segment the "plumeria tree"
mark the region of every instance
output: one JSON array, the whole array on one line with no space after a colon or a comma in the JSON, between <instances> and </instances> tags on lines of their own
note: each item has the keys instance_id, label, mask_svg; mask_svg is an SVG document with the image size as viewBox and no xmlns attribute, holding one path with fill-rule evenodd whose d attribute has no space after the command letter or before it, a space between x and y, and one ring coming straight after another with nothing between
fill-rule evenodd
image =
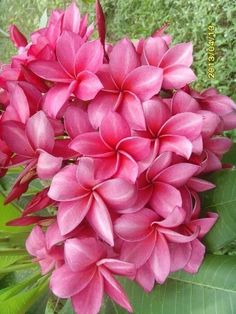
<instances>
[{"instance_id":1,"label":"plumeria tree","mask_svg":"<svg viewBox=\"0 0 236 314\"><path fill-rule=\"evenodd\" d=\"M134 41L126 37L115 43L107 43L105 20L101 5L96 1L96 26L99 37L94 39L94 24L88 24L88 15L82 16L76 4L72 3L65 11L53 10L45 27L32 32L29 42L14 24L10 28L10 37L19 53L12 57L9 64L1 65L0 80L0 103L1 107L0 134L0 170L3 201L0 223L0 274L0 312L14 314L29 313L76 313L80 314L113 313L181 313L232 313L236 312L235 290L235 257L229 255L230 245L235 239L235 191L234 148L232 140L227 137L228 132L236 127L236 106L232 100L212 87L201 92L193 89L190 84L197 79L191 67L193 60L193 48L191 43L172 44L171 36L166 33L166 25L144 38Z\"/></svg>"}]
</instances>

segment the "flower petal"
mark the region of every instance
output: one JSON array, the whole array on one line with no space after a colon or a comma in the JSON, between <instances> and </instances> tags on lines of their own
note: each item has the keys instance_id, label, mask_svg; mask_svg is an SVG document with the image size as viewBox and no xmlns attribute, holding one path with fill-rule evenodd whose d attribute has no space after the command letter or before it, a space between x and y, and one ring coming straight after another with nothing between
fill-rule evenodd
<instances>
[{"instance_id":1,"label":"flower petal","mask_svg":"<svg viewBox=\"0 0 236 314\"><path fill-rule=\"evenodd\" d=\"M132 312L133 311L128 299L128 298L120 284L116 281L108 270L102 267L100 269L100 273L101 273L104 279L104 290L108 296L112 299L118 304L130 312Z\"/></svg>"},{"instance_id":2,"label":"flower petal","mask_svg":"<svg viewBox=\"0 0 236 314\"><path fill-rule=\"evenodd\" d=\"M105 246L94 238L85 238L77 239L79 238L75 238L73 239L66 240L65 245L65 258L68 265L71 269L72 271L77 272L83 271L90 266L94 265L96 269L95 263L106 253Z\"/></svg>"},{"instance_id":3,"label":"flower petal","mask_svg":"<svg viewBox=\"0 0 236 314\"><path fill-rule=\"evenodd\" d=\"M31 144L35 149L41 149L50 152L52 151L54 144L54 132L53 128L50 123L45 114L43 111L39 111L31 117L29 119L27 122L26 127L26 133Z\"/></svg>"},{"instance_id":4,"label":"flower petal","mask_svg":"<svg viewBox=\"0 0 236 314\"><path fill-rule=\"evenodd\" d=\"M78 75L77 79L78 85L75 89L74 92L76 96L80 99L84 101L88 101L89 100L94 99L97 94L103 87L103 86L99 79L94 73L87 71L83 71Z\"/></svg>"},{"instance_id":5,"label":"flower petal","mask_svg":"<svg viewBox=\"0 0 236 314\"><path fill-rule=\"evenodd\" d=\"M53 179L48 193L49 197L55 200L60 201L68 201L75 200L79 198L84 196L86 192L79 184L76 177L77 167L76 165L71 165L64 167L61 171L56 174Z\"/></svg>"},{"instance_id":6,"label":"flower petal","mask_svg":"<svg viewBox=\"0 0 236 314\"><path fill-rule=\"evenodd\" d=\"M191 42L187 43L184 43L178 44L174 46L167 51L160 64L161 67L164 68L175 65L183 65L187 67L191 66L191 65L193 61L193 46Z\"/></svg>"},{"instance_id":7,"label":"flower petal","mask_svg":"<svg viewBox=\"0 0 236 314\"><path fill-rule=\"evenodd\" d=\"M119 146L118 145L119 150L123 151L130 155L132 157L137 161L139 161L143 160L148 157L151 151L151 142L149 139L138 137L133 137L126 138L120 141Z\"/></svg>"},{"instance_id":8,"label":"flower petal","mask_svg":"<svg viewBox=\"0 0 236 314\"><path fill-rule=\"evenodd\" d=\"M56 61L36 60L38 61L33 61L29 63L29 69L43 79L55 82L70 83L71 79L68 75L68 74L64 72L61 66Z\"/></svg>"},{"instance_id":9,"label":"flower petal","mask_svg":"<svg viewBox=\"0 0 236 314\"><path fill-rule=\"evenodd\" d=\"M165 89L179 89L192 82L197 79L193 71L189 68L183 65L174 65L164 69L163 76L163 82L162 87Z\"/></svg>"},{"instance_id":10,"label":"flower petal","mask_svg":"<svg viewBox=\"0 0 236 314\"><path fill-rule=\"evenodd\" d=\"M144 101L149 99L160 91L161 85L162 85L163 75L162 69L151 66L142 66L133 70L126 78L122 88L131 92L137 96L141 101Z\"/></svg>"},{"instance_id":11,"label":"flower petal","mask_svg":"<svg viewBox=\"0 0 236 314\"><path fill-rule=\"evenodd\" d=\"M182 200L180 192L174 187L168 184L161 182L157 182L156 184L155 182L155 187L151 198L150 203L152 207L157 213L166 218L173 210L176 206L181 207L182 205Z\"/></svg>"},{"instance_id":12,"label":"flower petal","mask_svg":"<svg viewBox=\"0 0 236 314\"><path fill-rule=\"evenodd\" d=\"M184 157L187 159L189 159L192 153L192 144L187 138L183 136L171 135L165 135L161 137L160 144L159 153L168 152L172 152L176 153L176 154Z\"/></svg>"},{"instance_id":13,"label":"flower petal","mask_svg":"<svg viewBox=\"0 0 236 314\"><path fill-rule=\"evenodd\" d=\"M26 241L26 248L29 253L33 256L37 256L38 251L42 250L45 246L45 236L42 230L39 226L35 226L32 230L29 236Z\"/></svg>"},{"instance_id":14,"label":"flower petal","mask_svg":"<svg viewBox=\"0 0 236 314\"><path fill-rule=\"evenodd\" d=\"M80 23L81 21L80 16L80 12L76 5L77 4L73 2L65 11L65 13L63 19L62 29L65 30L67 30L76 33L76 34L79 33L80 27Z\"/></svg>"},{"instance_id":15,"label":"flower petal","mask_svg":"<svg viewBox=\"0 0 236 314\"><path fill-rule=\"evenodd\" d=\"M101 137L104 141L106 143L111 147L115 148L119 141L131 135L130 129L128 124L122 116L115 112L111 112L106 115L106 116L102 121L100 127L100 133Z\"/></svg>"},{"instance_id":16,"label":"flower petal","mask_svg":"<svg viewBox=\"0 0 236 314\"><path fill-rule=\"evenodd\" d=\"M76 69L76 73L78 73L86 70L91 72L96 73L102 65L103 61L103 48L101 43L100 40L95 40L93 41L87 42L83 44L79 50L76 55L75 65Z\"/></svg>"},{"instance_id":17,"label":"flower petal","mask_svg":"<svg viewBox=\"0 0 236 314\"><path fill-rule=\"evenodd\" d=\"M195 240L191 242L192 249L191 254L191 256L187 264L184 268L184 270L190 273L197 273L197 272L203 261L203 260L205 253L205 246L197 239L195 239Z\"/></svg>"},{"instance_id":18,"label":"flower petal","mask_svg":"<svg viewBox=\"0 0 236 314\"><path fill-rule=\"evenodd\" d=\"M44 151L41 151L38 159L37 166L37 173L39 178L44 180L45 179L49 179L53 177L60 169L62 164L63 158L59 157L56 157Z\"/></svg>"},{"instance_id":19,"label":"flower petal","mask_svg":"<svg viewBox=\"0 0 236 314\"><path fill-rule=\"evenodd\" d=\"M168 47L165 41L160 37L149 37L145 42L143 52L143 59L147 62L145 63L154 66L158 66L165 53L167 52L168 48Z\"/></svg>"},{"instance_id":20,"label":"flower petal","mask_svg":"<svg viewBox=\"0 0 236 314\"><path fill-rule=\"evenodd\" d=\"M57 220L61 235L65 235L74 230L82 221L87 214L91 206L92 198L86 197L85 197L78 200L65 202L61 202L58 207Z\"/></svg>"},{"instance_id":21,"label":"flower petal","mask_svg":"<svg viewBox=\"0 0 236 314\"><path fill-rule=\"evenodd\" d=\"M64 265L54 270L50 279L50 288L56 296L60 297L61 298L68 298L75 295L85 288L93 278L95 272L93 268L91 270L91 268L86 271L80 272L74 272L70 269L68 265L64 264Z\"/></svg>"},{"instance_id":22,"label":"flower petal","mask_svg":"<svg viewBox=\"0 0 236 314\"><path fill-rule=\"evenodd\" d=\"M165 281L170 272L170 263L171 265L169 248L167 242L165 238L162 234L158 233L155 245L152 253L150 257L149 262L151 268L155 276L156 281L161 284Z\"/></svg>"},{"instance_id":23,"label":"flower petal","mask_svg":"<svg viewBox=\"0 0 236 314\"><path fill-rule=\"evenodd\" d=\"M109 244L109 245L114 246L113 227L113 226L110 215L106 206L100 196L94 193L94 200L87 216L87 219L89 223L96 232L101 238L102 239Z\"/></svg>"},{"instance_id":24,"label":"flower petal","mask_svg":"<svg viewBox=\"0 0 236 314\"><path fill-rule=\"evenodd\" d=\"M95 314L99 313L100 307L101 309L103 294L103 279L100 273L96 272L92 279L85 289L84 289L79 293L73 296L72 299L73 308L75 309L76 313L91 314Z\"/></svg>"},{"instance_id":25,"label":"flower petal","mask_svg":"<svg viewBox=\"0 0 236 314\"><path fill-rule=\"evenodd\" d=\"M110 64L109 62L111 72L114 79L117 85L120 87L128 74L129 73L141 64L139 60L138 55L132 42L127 39L122 39L114 46L111 53L110 54Z\"/></svg>"}]
</instances>

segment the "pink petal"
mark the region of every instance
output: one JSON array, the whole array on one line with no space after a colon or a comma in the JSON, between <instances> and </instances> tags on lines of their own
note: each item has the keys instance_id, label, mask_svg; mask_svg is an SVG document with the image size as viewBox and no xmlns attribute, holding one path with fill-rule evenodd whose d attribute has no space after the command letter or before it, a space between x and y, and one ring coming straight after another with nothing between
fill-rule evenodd
<instances>
[{"instance_id":1,"label":"pink petal","mask_svg":"<svg viewBox=\"0 0 236 314\"><path fill-rule=\"evenodd\" d=\"M116 179L111 179L106 181L102 183L96 188L96 192L102 197L108 206L117 209L122 209L127 207L132 204L135 200L136 196L136 192L135 185L131 183L130 182L120 178L114 178Z\"/></svg>"},{"instance_id":2,"label":"pink petal","mask_svg":"<svg viewBox=\"0 0 236 314\"><path fill-rule=\"evenodd\" d=\"M155 97L143 103L143 107L145 118L147 125L147 127L151 133L155 136L157 135L159 131L162 126L170 117L170 111L167 105L162 100L157 97Z\"/></svg>"},{"instance_id":3,"label":"pink petal","mask_svg":"<svg viewBox=\"0 0 236 314\"><path fill-rule=\"evenodd\" d=\"M115 153L110 156L100 158L96 158L96 165L95 174L95 178L102 181L110 178L115 174L118 168L119 163L119 159Z\"/></svg>"},{"instance_id":4,"label":"pink petal","mask_svg":"<svg viewBox=\"0 0 236 314\"><path fill-rule=\"evenodd\" d=\"M60 297L61 298L68 298L75 295L88 286L88 285L91 281L94 275L95 270L92 268L82 272L73 272L66 264L62 266L53 271L52 275L50 279L50 288L56 296Z\"/></svg>"},{"instance_id":5,"label":"pink petal","mask_svg":"<svg viewBox=\"0 0 236 314\"><path fill-rule=\"evenodd\" d=\"M160 134L166 134L171 135L171 134L175 135L184 136L191 140L195 139L196 138L200 135L202 128L203 120L202 122L202 117L198 114L187 112L183 113L177 114L170 118L163 126L160 131Z\"/></svg>"},{"instance_id":6,"label":"pink petal","mask_svg":"<svg viewBox=\"0 0 236 314\"><path fill-rule=\"evenodd\" d=\"M162 234L158 233L155 245L152 253L150 257L149 262L151 268L155 276L156 281L161 284L165 281L170 272L170 265L171 263L170 258L170 254L167 242L165 238Z\"/></svg>"},{"instance_id":7,"label":"pink petal","mask_svg":"<svg viewBox=\"0 0 236 314\"><path fill-rule=\"evenodd\" d=\"M76 313L91 314L95 314L99 313L100 307L101 309L103 294L103 279L100 273L96 272L89 284L89 285L79 293L72 297L72 303Z\"/></svg>"},{"instance_id":8,"label":"pink petal","mask_svg":"<svg viewBox=\"0 0 236 314\"><path fill-rule=\"evenodd\" d=\"M132 182L133 183L135 183L139 173L139 169L138 165L131 156L123 152L121 153L123 154L119 154L118 168L116 174L115 172L115 176Z\"/></svg>"},{"instance_id":9,"label":"pink petal","mask_svg":"<svg viewBox=\"0 0 236 314\"><path fill-rule=\"evenodd\" d=\"M155 178L158 177L160 172L171 165L172 159L172 153L170 152L165 152L161 154L153 161L153 162L150 167L147 171L147 177L150 181L151 180L155 181Z\"/></svg>"},{"instance_id":10,"label":"pink petal","mask_svg":"<svg viewBox=\"0 0 236 314\"><path fill-rule=\"evenodd\" d=\"M199 166L193 164L187 163L180 163L173 165L163 170L158 176L158 181L161 181L169 184L174 186L175 187L180 187L187 183L188 180L199 170Z\"/></svg>"},{"instance_id":11,"label":"pink petal","mask_svg":"<svg viewBox=\"0 0 236 314\"><path fill-rule=\"evenodd\" d=\"M82 40L80 36L76 34L69 31L64 31L60 37L58 38L56 48L56 53L58 61L67 75L72 78L76 76L75 63L76 54L82 43Z\"/></svg>"},{"instance_id":12,"label":"pink petal","mask_svg":"<svg viewBox=\"0 0 236 314\"><path fill-rule=\"evenodd\" d=\"M63 84L59 83L50 89L46 95L45 101L44 101L43 105L43 109L50 117L55 118L61 113L67 104L65 104L68 99L73 91L74 89L75 82L73 82L69 85L67 84Z\"/></svg>"},{"instance_id":13,"label":"pink petal","mask_svg":"<svg viewBox=\"0 0 236 314\"><path fill-rule=\"evenodd\" d=\"M25 36L20 32L16 25L12 24L11 26L10 24L9 30L10 38L11 40L17 48L24 47L27 45L27 40Z\"/></svg>"},{"instance_id":14,"label":"pink petal","mask_svg":"<svg viewBox=\"0 0 236 314\"><path fill-rule=\"evenodd\" d=\"M191 243L173 243L173 242L168 244L170 253L171 263L171 272L175 272L176 271L181 270L185 267L189 260L191 256L192 251L192 247Z\"/></svg>"},{"instance_id":15,"label":"pink petal","mask_svg":"<svg viewBox=\"0 0 236 314\"><path fill-rule=\"evenodd\" d=\"M161 67L164 68L175 65L183 65L187 67L191 66L191 65L193 61L193 47L191 42L187 43L184 43L178 44L169 49L163 58L160 64Z\"/></svg>"},{"instance_id":16,"label":"pink petal","mask_svg":"<svg viewBox=\"0 0 236 314\"><path fill-rule=\"evenodd\" d=\"M132 277L135 275L136 271L135 267L133 264L116 259L109 258L105 258L99 262L99 265L103 265L103 269L104 267L113 273L113 274L118 275L130 277Z\"/></svg>"},{"instance_id":17,"label":"pink petal","mask_svg":"<svg viewBox=\"0 0 236 314\"><path fill-rule=\"evenodd\" d=\"M22 123L14 121L7 121L3 123L2 122L1 130L1 134L2 138L6 143L11 150L13 152L20 155L28 157L33 156L34 156L34 152L26 136L24 126Z\"/></svg>"},{"instance_id":18,"label":"pink petal","mask_svg":"<svg viewBox=\"0 0 236 314\"><path fill-rule=\"evenodd\" d=\"M120 258L125 261L135 264L136 268L138 268L145 264L150 257L154 248L156 239L155 234L156 233L152 233L142 241L132 242L124 242L121 249L121 254Z\"/></svg>"},{"instance_id":19,"label":"pink petal","mask_svg":"<svg viewBox=\"0 0 236 314\"><path fill-rule=\"evenodd\" d=\"M198 113L202 115L203 121L202 131L201 133L204 138L211 137L216 131L221 122L221 121L220 117L216 114L212 112L204 110L199 110Z\"/></svg>"},{"instance_id":20,"label":"pink petal","mask_svg":"<svg viewBox=\"0 0 236 314\"><path fill-rule=\"evenodd\" d=\"M32 230L29 236L26 241L26 248L29 253L33 256L37 256L37 252L44 248L45 246L45 236L42 230L39 226L35 226Z\"/></svg>"},{"instance_id":21,"label":"pink petal","mask_svg":"<svg viewBox=\"0 0 236 314\"><path fill-rule=\"evenodd\" d=\"M198 226L200 229L198 237L201 238L206 235L216 222L218 218L218 214L216 213L208 213L207 218L200 218L192 221L188 224L188 228L193 232L195 231Z\"/></svg>"},{"instance_id":22,"label":"pink petal","mask_svg":"<svg viewBox=\"0 0 236 314\"><path fill-rule=\"evenodd\" d=\"M161 137L159 152L159 153L168 152L168 151L171 152L177 153L176 154L184 157L187 159L189 159L192 153L192 144L187 138L183 136L171 135L166 135Z\"/></svg>"},{"instance_id":23,"label":"pink petal","mask_svg":"<svg viewBox=\"0 0 236 314\"><path fill-rule=\"evenodd\" d=\"M171 228L176 227L180 225L184 222L186 215L186 213L184 209L180 207L175 207L173 211L163 220L162 221L158 221L156 224L162 227L169 228Z\"/></svg>"},{"instance_id":24,"label":"pink petal","mask_svg":"<svg viewBox=\"0 0 236 314\"><path fill-rule=\"evenodd\" d=\"M95 264L106 252L104 246L101 242L99 242L94 238L85 238L79 239L76 238L72 239L66 240L65 245L65 256L66 262L71 269L72 271L76 272L83 271L87 268L93 264L95 269L96 268Z\"/></svg>"},{"instance_id":25,"label":"pink petal","mask_svg":"<svg viewBox=\"0 0 236 314\"><path fill-rule=\"evenodd\" d=\"M189 188L197 192L203 192L214 188L215 186L214 184L205 180L198 178L194 177L189 180L187 185L188 185Z\"/></svg>"},{"instance_id":26,"label":"pink petal","mask_svg":"<svg viewBox=\"0 0 236 314\"><path fill-rule=\"evenodd\" d=\"M146 208L145 208L136 213L123 215L115 221L114 226L115 231L119 237L126 241L139 241L145 239L152 231L151 226L152 222L156 220L158 218L157 217L156 213Z\"/></svg>"},{"instance_id":27,"label":"pink petal","mask_svg":"<svg viewBox=\"0 0 236 314\"><path fill-rule=\"evenodd\" d=\"M96 75L91 72L87 71L83 71L77 76L78 85L75 89L74 92L78 99L85 101L89 100L94 99L97 94L103 87L102 83L100 81Z\"/></svg>"},{"instance_id":28,"label":"pink petal","mask_svg":"<svg viewBox=\"0 0 236 314\"><path fill-rule=\"evenodd\" d=\"M29 117L30 117L30 113L28 101L26 96L23 90L20 86L16 85L14 85L14 88L12 85L12 90L10 94L10 106L7 107L6 110L11 107L12 107L16 110L17 114L19 117L19 122L21 122L25 124Z\"/></svg>"},{"instance_id":29,"label":"pink petal","mask_svg":"<svg viewBox=\"0 0 236 314\"><path fill-rule=\"evenodd\" d=\"M63 30L67 30L77 34L78 32L79 34L80 26L80 12L76 5L76 3L71 3L71 4L65 11L62 27Z\"/></svg>"},{"instance_id":30,"label":"pink petal","mask_svg":"<svg viewBox=\"0 0 236 314\"><path fill-rule=\"evenodd\" d=\"M151 66L142 66L135 69L127 76L123 85L122 88L131 92L137 96L141 101L144 101L149 99L160 91L161 85L162 85L163 75L162 69Z\"/></svg>"},{"instance_id":31,"label":"pink petal","mask_svg":"<svg viewBox=\"0 0 236 314\"><path fill-rule=\"evenodd\" d=\"M205 144L208 149L212 151L216 154L218 155L222 155L228 151L232 145L232 141L228 138L224 137L216 136L210 139L205 141Z\"/></svg>"},{"instance_id":32,"label":"pink petal","mask_svg":"<svg viewBox=\"0 0 236 314\"><path fill-rule=\"evenodd\" d=\"M143 57L147 64L154 66L158 66L165 53L167 52L168 48L168 47L165 41L160 37L149 37L145 42L144 46Z\"/></svg>"},{"instance_id":33,"label":"pink petal","mask_svg":"<svg viewBox=\"0 0 236 314\"><path fill-rule=\"evenodd\" d=\"M100 196L94 193L94 200L87 216L87 219L89 223L95 231L100 237L102 239L109 244L109 245L114 246L113 227L110 215L106 206L102 199L101 200Z\"/></svg>"},{"instance_id":34,"label":"pink petal","mask_svg":"<svg viewBox=\"0 0 236 314\"><path fill-rule=\"evenodd\" d=\"M31 117L29 119L27 122L26 127L26 133L31 144L35 149L39 148L46 151L51 152L53 148L54 144L54 131L51 125L44 112L43 111L39 111Z\"/></svg>"},{"instance_id":35,"label":"pink petal","mask_svg":"<svg viewBox=\"0 0 236 314\"><path fill-rule=\"evenodd\" d=\"M104 290L108 296L112 299L118 304L130 312L132 312L133 311L128 299L128 298L120 284L115 280L109 271L102 267L100 269L100 273L101 273L104 279Z\"/></svg>"},{"instance_id":36,"label":"pink petal","mask_svg":"<svg viewBox=\"0 0 236 314\"><path fill-rule=\"evenodd\" d=\"M84 157L80 158L77 170L76 177L77 175L77 180L82 187L90 193L92 188L100 182L99 180L96 180L95 175L96 166L95 161L91 158Z\"/></svg>"},{"instance_id":37,"label":"pink petal","mask_svg":"<svg viewBox=\"0 0 236 314\"><path fill-rule=\"evenodd\" d=\"M150 265L147 263L145 264L137 270L136 277L135 279L137 282L146 292L150 292L153 288L155 283L155 278L153 273L151 269L150 270Z\"/></svg>"},{"instance_id":38,"label":"pink petal","mask_svg":"<svg viewBox=\"0 0 236 314\"><path fill-rule=\"evenodd\" d=\"M182 205L182 200L180 192L174 187L168 184L160 182L156 183L155 182L155 187L151 198L150 203L152 207L157 213L166 218L173 210L176 206L179 207L183 206Z\"/></svg>"},{"instance_id":39,"label":"pink petal","mask_svg":"<svg viewBox=\"0 0 236 314\"><path fill-rule=\"evenodd\" d=\"M172 242L180 243L184 243L191 242L196 239L199 233L199 228L196 228L194 232L190 235L184 235L170 229L167 229L160 227L158 229L159 232L164 234L166 239Z\"/></svg>"},{"instance_id":40,"label":"pink petal","mask_svg":"<svg viewBox=\"0 0 236 314\"><path fill-rule=\"evenodd\" d=\"M40 179L48 179L53 177L60 169L62 164L63 158L59 157L56 157L44 151L41 151L38 159L37 166L37 173Z\"/></svg>"},{"instance_id":41,"label":"pink petal","mask_svg":"<svg viewBox=\"0 0 236 314\"><path fill-rule=\"evenodd\" d=\"M138 137L130 137L120 141L119 146L119 150L123 151L130 155L132 157L137 161L143 160L149 156L151 151L151 142L149 139Z\"/></svg>"},{"instance_id":42,"label":"pink petal","mask_svg":"<svg viewBox=\"0 0 236 314\"><path fill-rule=\"evenodd\" d=\"M107 92L99 92L99 94L92 100L88 106L88 111L89 119L92 125L96 130L100 125L105 116L113 109L117 101L119 94Z\"/></svg>"},{"instance_id":43,"label":"pink petal","mask_svg":"<svg viewBox=\"0 0 236 314\"><path fill-rule=\"evenodd\" d=\"M101 43L105 50L105 43L106 31L106 27L105 16L102 7L100 3L100 1L96 1L95 12L96 10L96 20L99 36Z\"/></svg>"},{"instance_id":44,"label":"pink petal","mask_svg":"<svg viewBox=\"0 0 236 314\"><path fill-rule=\"evenodd\" d=\"M68 166L64 167L60 172L55 175L53 179L48 193L49 197L55 200L60 201L66 201L75 200L81 197L83 197L86 192L83 188L78 184L76 175L77 167L76 165L70 165Z\"/></svg>"},{"instance_id":45,"label":"pink petal","mask_svg":"<svg viewBox=\"0 0 236 314\"><path fill-rule=\"evenodd\" d=\"M64 238L61 234L59 229L58 224L59 223L55 222L54 223L50 225L47 229L45 236L46 244L46 246L48 250L52 249L53 246L63 241L64 239Z\"/></svg>"},{"instance_id":46,"label":"pink petal","mask_svg":"<svg viewBox=\"0 0 236 314\"><path fill-rule=\"evenodd\" d=\"M164 69L163 78L163 82L162 87L165 89L179 89L192 82L197 79L193 71L189 68L183 65L175 65Z\"/></svg>"},{"instance_id":47,"label":"pink petal","mask_svg":"<svg viewBox=\"0 0 236 314\"><path fill-rule=\"evenodd\" d=\"M115 112L111 112L107 114L107 115L102 121L100 128L100 133L101 137L104 141L107 144L111 147L115 148L119 141L124 138L129 137L131 134L129 126L122 116Z\"/></svg>"},{"instance_id":48,"label":"pink petal","mask_svg":"<svg viewBox=\"0 0 236 314\"><path fill-rule=\"evenodd\" d=\"M171 107L172 105L172 113L175 114L183 112L197 112L200 108L199 104L198 103L193 97L181 90L180 90L176 92L173 97Z\"/></svg>"},{"instance_id":49,"label":"pink petal","mask_svg":"<svg viewBox=\"0 0 236 314\"><path fill-rule=\"evenodd\" d=\"M99 157L100 156L104 157L104 154L110 154L112 151L109 147L105 145L100 136L98 132L87 132L89 133L84 133L80 135L79 135L70 143L69 147L75 151L87 156L95 156Z\"/></svg>"},{"instance_id":50,"label":"pink petal","mask_svg":"<svg viewBox=\"0 0 236 314\"><path fill-rule=\"evenodd\" d=\"M120 113L126 120L129 124L131 128L138 130L144 130L145 128L145 121L143 109L140 101L138 97L134 94L130 92L125 92L123 95L122 102L118 110Z\"/></svg>"},{"instance_id":51,"label":"pink petal","mask_svg":"<svg viewBox=\"0 0 236 314\"><path fill-rule=\"evenodd\" d=\"M104 87L104 88L107 92L116 91L118 92L118 88L115 83L111 75L110 68L109 69L109 64L103 64L100 68L98 72L96 73L102 83Z\"/></svg>"},{"instance_id":52,"label":"pink petal","mask_svg":"<svg viewBox=\"0 0 236 314\"><path fill-rule=\"evenodd\" d=\"M203 260L205 253L205 246L197 239L196 239L191 243L192 249L191 255L190 259L187 264L184 268L184 270L190 273L197 273L197 272L203 261Z\"/></svg>"},{"instance_id":53,"label":"pink petal","mask_svg":"<svg viewBox=\"0 0 236 314\"><path fill-rule=\"evenodd\" d=\"M61 234L63 235L67 234L75 229L82 221L87 214L91 206L92 200L92 198L86 197L85 197L75 201L62 202L59 204L57 216L57 220Z\"/></svg>"},{"instance_id":54,"label":"pink petal","mask_svg":"<svg viewBox=\"0 0 236 314\"><path fill-rule=\"evenodd\" d=\"M89 132L93 130L91 125L89 121L87 112L83 110L75 105L70 105L67 109L64 116L64 122L66 131L69 135L71 138L75 138L78 135Z\"/></svg>"},{"instance_id":55,"label":"pink petal","mask_svg":"<svg viewBox=\"0 0 236 314\"><path fill-rule=\"evenodd\" d=\"M102 65L103 59L103 48L101 44L100 40L95 40L93 41L87 42L81 46L81 47L77 53L75 62L76 72L77 73L84 71L89 71L95 73L97 72Z\"/></svg>"},{"instance_id":56,"label":"pink petal","mask_svg":"<svg viewBox=\"0 0 236 314\"><path fill-rule=\"evenodd\" d=\"M118 86L121 87L122 84L128 74L129 73L133 70L140 65L140 62L136 51L134 46L133 45L128 39L122 39L114 46L111 53L110 54L110 64L109 62L111 72L114 79Z\"/></svg>"},{"instance_id":57,"label":"pink petal","mask_svg":"<svg viewBox=\"0 0 236 314\"><path fill-rule=\"evenodd\" d=\"M54 61L38 60L37 61L33 61L29 63L29 69L43 79L55 82L69 83L71 82L71 78L69 77L67 73L66 74L58 63Z\"/></svg>"}]
</instances>

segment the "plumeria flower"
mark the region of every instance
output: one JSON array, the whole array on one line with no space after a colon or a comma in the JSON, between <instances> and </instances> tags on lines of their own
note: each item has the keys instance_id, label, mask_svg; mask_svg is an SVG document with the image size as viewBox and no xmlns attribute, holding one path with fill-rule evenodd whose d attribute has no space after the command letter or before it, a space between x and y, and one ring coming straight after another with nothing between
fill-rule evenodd
<instances>
[{"instance_id":1,"label":"plumeria flower","mask_svg":"<svg viewBox=\"0 0 236 314\"><path fill-rule=\"evenodd\" d=\"M101 122L108 112L113 111L117 111L125 118L132 128L139 129L145 129L145 124L141 102L149 99L160 91L160 89L162 82L162 70L151 66L140 66L140 59L132 43L127 39L123 39L114 46L109 56L109 64L105 64L98 73L98 75L104 87L102 91L97 96L90 104L88 110L90 120L94 128L99 127Z\"/></svg>"},{"instance_id":2,"label":"plumeria flower","mask_svg":"<svg viewBox=\"0 0 236 314\"><path fill-rule=\"evenodd\" d=\"M114 275L120 275L130 277L135 276L135 268L133 264L107 257L107 253L106 246L101 242L93 238L77 239L76 238L65 241L65 264L53 272L50 282L50 286L54 294L61 298L71 298L76 313L81 313L97 314L101 306L104 292L112 299L121 306L130 312L132 312L132 308L122 287L114 277Z\"/></svg>"},{"instance_id":3,"label":"plumeria flower","mask_svg":"<svg viewBox=\"0 0 236 314\"><path fill-rule=\"evenodd\" d=\"M26 248L29 253L33 256L35 256L34 262L38 262L41 268L41 271L43 275L47 273L53 269L53 268L61 266L64 262L64 260L63 247L57 246L53 247L50 251L46 247L45 234L39 226L35 226L31 232L30 235L26 241Z\"/></svg>"},{"instance_id":4,"label":"plumeria flower","mask_svg":"<svg viewBox=\"0 0 236 314\"><path fill-rule=\"evenodd\" d=\"M78 166L74 165L70 165L64 168L54 176L48 194L50 198L59 202L59 205L57 217L58 224L62 235L65 235L75 229L82 221L86 217L87 220L101 238L111 245L114 246L113 225L109 211L117 209L121 209L126 207L134 202L136 197L136 189L134 185L128 181L121 178L116 178L103 181L95 178L96 168L97 166L91 158L82 157L79 161Z\"/></svg>"},{"instance_id":5,"label":"plumeria flower","mask_svg":"<svg viewBox=\"0 0 236 314\"><path fill-rule=\"evenodd\" d=\"M131 135L131 131L129 126L125 119L118 113L114 112L109 114L103 119L98 132L89 132L83 133L78 136L71 142L70 147L74 150L85 156L97 157L100 166L96 175L98 178L120 177L135 182L139 173L139 167L138 162L143 160L149 156L150 152L150 140Z\"/></svg>"},{"instance_id":6,"label":"plumeria flower","mask_svg":"<svg viewBox=\"0 0 236 314\"><path fill-rule=\"evenodd\" d=\"M48 114L50 116L56 118L60 111L64 109L64 106L72 93L79 99L87 101L93 99L100 90L102 89L103 85L95 74L98 71L102 64L103 58L103 49L99 40L83 43L82 38L78 35L69 31L64 31L57 41L56 52L57 61L37 61L32 61L29 66L32 71L40 77L42 78L57 83L49 91L46 96L43 108Z\"/></svg>"}]
</instances>

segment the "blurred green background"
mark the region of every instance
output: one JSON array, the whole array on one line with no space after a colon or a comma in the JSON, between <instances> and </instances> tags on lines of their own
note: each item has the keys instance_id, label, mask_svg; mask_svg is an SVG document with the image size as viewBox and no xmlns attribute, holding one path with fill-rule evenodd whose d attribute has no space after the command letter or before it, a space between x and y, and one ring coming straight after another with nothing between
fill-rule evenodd
<instances>
[{"instance_id":1,"label":"blurred green background","mask_svg":"<svg viewBox=\"0 0 236 314\"><path fill-rule=\"evenodd\" d=\"M201 0L101 0L107 18L108 40L112 42L124 36L128 36L133 39L142 36L148 36L151 32L164 23L168 21L170 24L168 31L173 37L173 43L192 41L194 45L194 69L198 77L195 87L201 89L211 86L215 86L223 93L236 99L236 78L235 71L236 63L235 59L236 53L236 4L235 0L215 0L211 1ZM49 14L52 8L64 8L72 1L66 0L0 0L0 60L6 62L9 60L11 54L15 52L14 48L4 34L7 30L9 24L13 23L17 24L27 37L39 24L40 18L46 8ZM207 28L209 24L215 25L216 31L216 46L215 79L209 79L207 75ZM88 11L92 21L94 14L94 1L85 1L77 0L82 12Z\"/></svg>"}]
</instances>

